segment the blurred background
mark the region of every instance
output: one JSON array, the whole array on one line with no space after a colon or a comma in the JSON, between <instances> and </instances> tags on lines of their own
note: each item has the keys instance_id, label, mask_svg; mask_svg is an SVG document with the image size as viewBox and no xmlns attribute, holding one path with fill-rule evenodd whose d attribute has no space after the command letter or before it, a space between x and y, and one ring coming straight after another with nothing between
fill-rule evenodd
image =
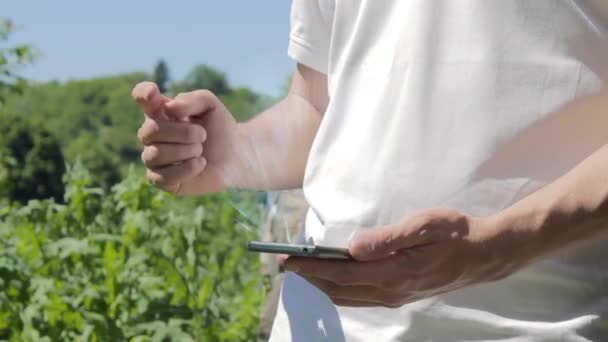
<instances>
[{"instance_id":1,"label":"blurred background","mask_svg":"<svg viewBox=\"0 0 608 342\"><path fill-rule=\"evenodd\" d=\"M202 198L177 198L157 191L146 184L135 134L144 117L129 95L135 83L152 80L168 95L195 89L209 89L217 93L238 120L246 120L284 95L294 65L286 55L289 27L289 1L186 1L156 2L107 0L103 2L6 0L0 8L0 340L21 341L249 341L265 338L268 327L260 329L260 317L272 281L260 275L263 268L258 256L245 252L246 241L260 237L259 227L273 220L264 214L270 197L276 202L278 196L249 192L230 192Z\"/></svg>"}]
</instances>

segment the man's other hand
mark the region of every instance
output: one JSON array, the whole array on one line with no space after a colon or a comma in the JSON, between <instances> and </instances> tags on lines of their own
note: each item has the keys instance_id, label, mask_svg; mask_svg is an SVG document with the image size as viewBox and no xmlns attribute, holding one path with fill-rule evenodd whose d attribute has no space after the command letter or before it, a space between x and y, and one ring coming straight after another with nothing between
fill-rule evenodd
<instances>
[{"instance_id":1,"label":"man's other hand","mask_svg":"<svg viewBox=\"0 0 608 342\"><path fill-rule=\"evenodd\" d=\"M179 195L187 195L202 194L222 191L226 185L226 174L230 173L229 163L237 145L236 138L236 123L234 119L217 97L208 90L200 90L179 94L173 100L161 95L156 84L149 82L142 82L133 89L132 95L145 113L145 119L138 132L138 139L144 145L142 160L147 169L147 177L151 183L166 191Z\"/></svg>"},{"instance_id":2,"label":"man's other hand","mask_svg":"<svg viewBox=\"0 0 608 342\"><path fill-rule=\"evenodd\" d=\"M524 266L529 260L517 253L517 246L509 245L508 241L517 234L501 228L490 218L474 218L446 208L426 211L407 218L397 224L368 230L357 235L348 248L355 261L342 261L292 257L282 259L285 270L299 274L328 295L337 306L372 306L399 307L405 304L475 284L494 281L504 278Z\"/></svg>"}]
</instances>

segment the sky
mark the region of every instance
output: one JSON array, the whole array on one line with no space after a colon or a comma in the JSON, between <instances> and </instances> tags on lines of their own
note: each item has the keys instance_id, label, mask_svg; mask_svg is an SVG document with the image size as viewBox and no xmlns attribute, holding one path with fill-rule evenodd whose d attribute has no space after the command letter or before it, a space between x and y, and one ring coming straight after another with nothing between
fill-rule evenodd
<instances>
[{"instance_id":1,"label":"sky","mask_svg":"<svg viewBox=\"0 0 608 342\"><path fill-rule=\"evenodd\" d=\"M22 70L25 77L38 81L80 79L132 71L151 71L160 57L167 61L173 79L182 79L195 64L205 63L224 71L232 85L249 87L269 95L276 95L295 66L286 53L289 30L289 14L290 0L270 0L257 1L243 0L176 0L168 1L116 0L88 1L78 0L0 0L0 17L8 17L22 28L10 38L9 45L24 43L32 44L42 55L33 65Z\"/></svg>"}]
</instances>

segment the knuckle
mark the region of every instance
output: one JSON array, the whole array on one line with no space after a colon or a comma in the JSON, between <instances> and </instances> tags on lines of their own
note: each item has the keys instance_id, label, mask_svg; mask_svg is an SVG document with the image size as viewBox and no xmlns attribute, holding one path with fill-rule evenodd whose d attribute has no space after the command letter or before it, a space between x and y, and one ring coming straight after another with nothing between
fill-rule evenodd
<instances>
[{"instance_id":1,"label":"knuckle","mask_svg":"<svg viewBox=\"0 0 608 342\"><path fill-rule=\"evenodd\" d=\"M194 91L195 96L203 100L214 100L215 98L215 97L214 93L207 89L200 89L202 90L198 90Z\"/></svg>"},{"instance_id":2,"label":"knuckle","mask_svg":"<svg viewBox=\"0 0 608 342\"><path fill-rule=\"evenodd\" d=\"M165 178L162 174L154 172L150 171L152 170L147 170L147 178L150 183L155 186L160 187L166 182Z\"/></svg>"},{"instance_id":3,"label":"knuckle","mask_svg":"<svg viewBox=\"0 0 608 342\"><path fill-rule=\"evenodd\" d=\"M192 150L193 150L192 153L194 157L198 157L202 155L203 151L203 145L200 143L198 143L193 145Z\"/></svg>"},{"instance_id":4,"label":"knuckle","mask_svg":"<svg viewBox=\"0 0 608 342\"><path fill-rule=\"evenodd\" d=\"M147 165L153 162L158 159L160 155L160 151L158 147L153 145L151 145L145 147L142 153L142 161L143 161L145 165Z\"/></svg>"},{"instance_id":5,"label":"knuckle","mask_svg":"<svg viewBox=\"0 0 608 342\"><path fill-rule=\"evenodd\" d=\"M176 174L179 174L179 179L188 175L192 175L199 171L202 167L201 165L202 163L201 158L193 158L184 162L178 166L175 166L181 168L181 172L176 172Z\"/></svg>"},{"instance_id":6,"label":"knuckle","mask_svg":"<svg viewBox=\"0 0 608 342\"><path fill-rule=\"evenodd\" d=\"M140 143L144 144L147 142L147 138L143 129L143 126L139 128L137 132L137 138Z\"/></svg>"},{"instance_id":7,"label":"knuckle","mask_svg":"<svg viewBox=\"0 0 608 342\"><path fill-rule=\"evenodd\" d=\"M426 211L422 213L417 217L419 225L422 226L426 226L432 223L436 216L437 218L437 213L435 209L431 209Z\"/></svg>"},{"instance_id":8,"label":"knuckle","mask_svg":"<svg viewBox=\"0 0 608 342\"><path fill-rule=\"evenodd\" d=\"M175 97L175 99L181 99L187 96L189 96L187 95L191 93L189 92L182 92L178 93Z\"/></svg>"},{"instance_id":9,"label":"knuckle","mask_svg":"<svg viewBox=\"0 0 608 342\"><path fill-rule=\"evenodd\" d=\"M146 120L138 132L138 136L140 140L143 144L148 144L153 141L154 137L158 135L161 129L159 123L153 120Z\"/></svg>"},{"instance_id":10,"label":"knuckle","mask_svg":"<svg viewBox=\"0 0 608 342\"><path fill-rule=\"evenodd\" d=\"M196 163L197 163L195 159L190 159L183 163L180 167L183 167L184 172L189 174L190 173L194 172L196 168Z\"/></svg>"},{"instance_id":11,"label":"knuckle","mask_svg":"<svg viewBox=\"0 0 608 342\"><path fill-rule=\"evenodd\" d=\"M203 90L197 90L194 92L194 96L200 101L204 103L206 103L208 108L214 108L219 101L219 100L215 94L209 90L205 89L201 89Z\"/></svg>"}]
</instances>

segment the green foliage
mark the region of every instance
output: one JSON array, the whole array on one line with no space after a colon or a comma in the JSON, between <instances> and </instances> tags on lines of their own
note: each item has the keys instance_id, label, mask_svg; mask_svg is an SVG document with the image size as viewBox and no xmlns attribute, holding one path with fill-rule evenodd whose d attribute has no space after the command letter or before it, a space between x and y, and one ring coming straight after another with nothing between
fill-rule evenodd
<instances>
[{"instance_id":1,"label":"green foliage","mask_svg":"<svg viewBox=\"0 0 608 342\"><path fill-rule=\"evenodd\" d=\"M17 69L22 66L30 63L34 59L35 54L32 48L27 45L22 45L7 47L0 45L0 107L9 93L20 93L24 90L26 83L24 79L17 74ZM12 33L18 28L11 20L0 18L0 43L7 41Z\"/></svg>"},{"instance_id":2,"label":"green foliage","mask_svg":"<svg viewBox=\"0 0 608 342\"><path fill-rule=\"evenodd\" d=\"M79 156L95 176L95 185L99 185L107 189L117 181L125 172L129 162L138 162L141 150L136 138L137 129L143 120L143 115L130 96L131 89L137 83L150 77L142 72L101 78L93 80L70 81L63 84L55 82L29 86L21 96L7 97L3 112L0 112L0 121L9 113L26 119L34 124L41 125L59 138L65 156L68 161L75 161Z\"/></svg>"},{"instance_id":3,"label":"green foliage","mask_svg":"<svg viewBox=\"0 0 608 342\"><path fill-rule=\"evenodd\" d=\"M245 121L250 118L254 114L256 114L269 107L273 102L271 98L258 94L247 88L237 88L225 95L220 96L221 100L231 112L238 121Z\"/></svg>"},{"instance_id":4,"label":"green foliage","mask_svg":"<svg viewBox=\"0 0 608 342\"><path fill-rule=\"evenodd\" d=\"M166 93L169 80L170 80L169 70L168 66L165 61L161 59L155 67L154 72L154 82L158 85L160 93Z\"/></svg>"},{"instance_id":5,"label":"green foliage","mask_svg":"<svg viewBox=\"0 0 608 342\"><path fill-rule=\"evenodd\" d=\"M173 84L170 90L174 94L200 89L207 89L219 96L230 94L231 89L228 83L225 73L203 64L194 67L186 77L180 82Z\"/></svg>"},{"instance_id":6,"label":"green foliage","mask_svg":"<svg viewBox=\"0 0 608 342\"><path fill-rule=\"evenodd\" d=\"M256 236L260 198L251 193L225 193L198 199L177 199L152 189L132 167L128 177L119 183L131 162L139 162L141 148L136 140L136 132L143 119L142 113L129 94L137 82L154 79L164 92L170 76L166 63L160 61L152 74L134 73L60 83L28 84L19 76L18 69L34 60L35 54L30 46L3 47L16 27L10 20L0 20L0 341L251 341L256 339L258 315L267 287L261 283L259 259L244 250L245 243ZM246 120L269 103L269 99L245 88L233 89L222 72L200 64L182 82L173 83L172 92L207 88L219 95L239 120ZM68 162L80 160L65 173L64 155Z\"/></svg>"},{"instance_id":7,"label":"green foliage","mask_svg":"<svg viewBox=\"0 0 608 342\"><path fill-rule=\"evenodd\" d=\"M63 188L62 177L65 170L65 161L58 140L40 125L31 124L21 118L4 115L0 121L0 196L5 197L12 201L19 201L24 203L31 199L53 198L59 201L63 195Z\"/></svg>"},{"instance_id":8,"label":"green foliage","mask_svg":"<svg viewBox=\"0 0 608 342\"><path fill-rule=\"evenodd\" d=\"M137 82L148 80L153 77L145 73L131 73L88 80L75 80L64 83L54 82L29 85L21 95L8 96L0 113L0 121L8 121L8 115L26 118L30 122L44 127L58 138L67 162L74 162L78 157L95 176L94 184L107 189L114 184L126 173L127 165L140 162L141 147L136 138L136 133L143 120L143 114L129 94ZM195 67L186 79L171 90L211 89L217 92L228 107L239 121L245 120L269 105L271 100L246 88L232 89L227 82L223 73L205 66Z\"/></svg>"},{"instance_id":9,"label":"green foliage","mask_svg":"<svg viewBox=\"0 0 608 342\"><path fill-rule=\"evenodd\" d=\"M266 290L259 280L259 261L257 257L244 251L245 242L256 234L246 222L258 220L257 216L244 218L233 204L251 213L257 204L255 196L250 194L223 194L199 199L176 199L154 190L142 181L142 177L133 173L109 192L91 186L93 176L77 163L66 175L65 205L48 201L32 201L24 206L17 205L0 207L0 340L25 341L254 341L259 311Z\"/></svg>"}]
</instances>

